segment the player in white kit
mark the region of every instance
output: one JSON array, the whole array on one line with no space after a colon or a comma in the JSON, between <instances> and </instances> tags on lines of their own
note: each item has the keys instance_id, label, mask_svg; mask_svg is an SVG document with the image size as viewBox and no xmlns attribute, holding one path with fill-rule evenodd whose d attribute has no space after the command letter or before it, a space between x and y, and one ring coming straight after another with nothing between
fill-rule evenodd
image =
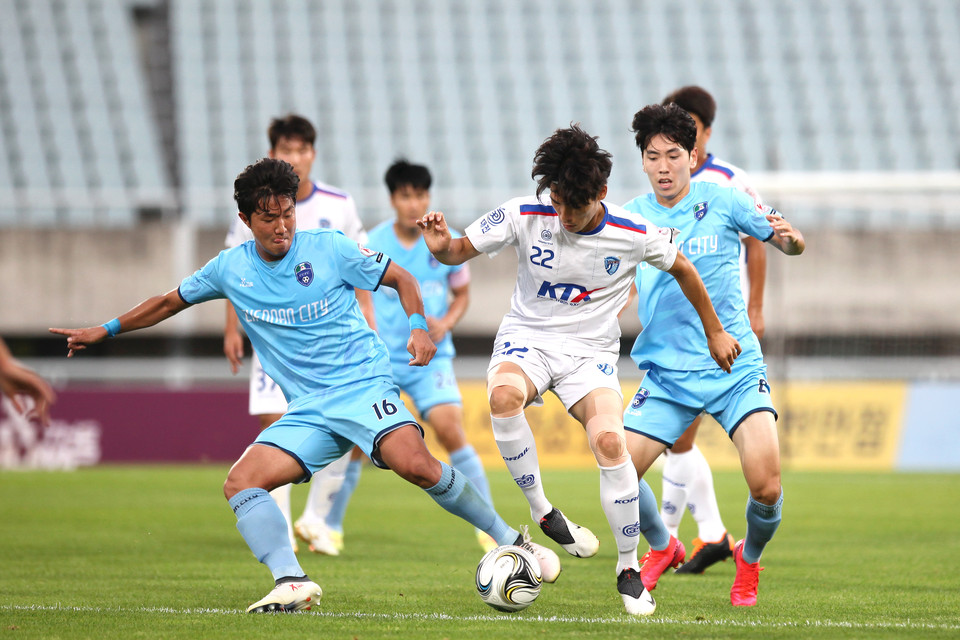
<instances>
[{"instance_id":1,"label":"player in white kit","mask_svg":"<svg viewBox=\"0 0 960 640\"><path fill-rule=\"evenodd\" d=\"M698 416L680 438L666 451L662 479L661 515L668 530L676 538L685 510L689 509L698 527L698 536L694 539L692 551L675 573L702 574L707 567L732 556L734 540L725 527L721 518L714 489L712 473L707 461L694 442L703 416ZM662 101L663 106L674 102L690 114L697 126L696 148L698 161L691 171L691 182L708 182L727 187L734 187L750 196L758 206L763 202L743 170L708 153L706 148L711 135L717 104L709 92L698 86L685 86L673 92ZM766 271L766 248L764 243L751 236L741 233L741 288L752 330L761 339L764 333L763 300Z\"/></svg>"},{"instance_id":2,"label":"player in white kit","mask_svg":"<svg viewBox=\"0 0 960 640\"><path fill-rule=\"evenodd\" d=\"M534 437L524 415L525 406L542 403L541 395L551 389L571 415L583 425L600 469L601 503L618 546L617 586L628 614L649 615L656 605L642 584L636 550L640 531L637 506L638 478L626 448L622 417L623 400L617 373L620 332L616 313L625 305L637 266L641 261L673 274L699 315L717 364L729 371L740 347L723 329L697 272L675 246L671 229L659 229L642 218L603 201L612 165L610 154L599 148L595 138L576 125L555 131L536 151L532 175L538 182L536 197L512 199L468 226L463 238L452 238L441 212L429 212L421 221L427 246L443 264L460 264L483 253L493 256L508 245L514 246L520 262L510 310L501 323L488 371L488 391L494 436L505 463L530 504L532 518L547 535L575 557L594 556L600 543L590 531L573 523L544 496Z\"/></svg>"},{"instance_id":3,"label":"player in white kit","mask_svg":"<svg viewBox=\"0 0 960 640\"><path fill-rule=\"evenodd\" d=\"M284 160L292 165L300 180L296 203L298 228L302 230L324 228L338 230L357 243L366 244L367 236L358 215L354 199L344 191L310 179L315 153L316 131L312 124L302 116L290 114L272 120L267 131L270 144L269 157ZM338 551L332 545L322 523L328 490L323 481L311 482L303 515L294 523L292 519L290 501L291 485L285 485L270 492L286 518L292 546L297 549L295 533L309 545L312 552L334 554ZM265 429L278 420L287 410L287 402L279 386L265 373L257 355L252 353L249 395L249 413L258 417L261 429ZM234 307L227 300L224 351L234 373L238 372L243 354L243 341ZM225 241L226 248L236 247L254 238L250 230L235 216ZM374 326L371 292L355 290L362 312L370 325ZM349 461L349 455L325 468L323 477L342 476Z\"/></svg>"}]
</instances>

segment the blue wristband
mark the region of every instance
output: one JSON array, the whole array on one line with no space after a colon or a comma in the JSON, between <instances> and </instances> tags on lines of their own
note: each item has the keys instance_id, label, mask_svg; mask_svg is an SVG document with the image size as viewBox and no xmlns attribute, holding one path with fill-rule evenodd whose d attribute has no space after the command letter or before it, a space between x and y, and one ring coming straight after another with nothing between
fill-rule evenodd
<instances>
[{"instance_id":1,"label":"blue wristband","mask_svg":"<svg viewBox=\"0 0 960 640\"><path fill-rule=\"evenodd\" d=\"M415 329L421 329L428 332L428 326L425 317L418 313L416 313L409 316L409 325L411 331Z\"/></svg>"},{"instance_id":2,"label":"blue wristband","mask_svg":"<svg viewBox=\"0 0 960 640\"><path fill-rule=\"evenodd\" d=\"M109 337L113 337L119 333L120 329L120 322L118 318L115 318L100 326L106 329Z\"/></svg>"}]
</instances>

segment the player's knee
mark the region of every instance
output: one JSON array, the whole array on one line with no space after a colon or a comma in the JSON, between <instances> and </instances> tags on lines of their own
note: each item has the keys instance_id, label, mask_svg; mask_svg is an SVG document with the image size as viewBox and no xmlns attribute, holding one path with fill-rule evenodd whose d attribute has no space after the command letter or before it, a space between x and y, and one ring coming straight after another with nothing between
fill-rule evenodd
<instances>
[{"instance_id":1,"label":"player's knee","mask_svg":"<svg viewBox=\"0 0 960 640\"><path fill-rule=\"evenodd\" d=\"M751 489L751 496L758 502L768 505L774 505L779 499L782 492L782 488L779 474L768 478L761 484L757 487Z\"/></svg>"},{"instance_id":2,"label":"player's knee","mask_svg":"<svg viewBox=\"0 0 960 640\"><path fill-rule=\"evenodd\" d=\"M421 488L428 488L433 486L439 481L440 473L439 463L424 447L424 450L401 458L396 461L391 461L391 469L405 480Z\"/></svg>"},{"instance_id":3,"label":"player's knee","mask_svg":"<svg viewBox=\"0 0 960 640\"><path fill-rule=\"evenodd\" d=\"M610 467L619 465L629 460L624 434L612 431L599 431L592 439L590 445L599 464L604 467Z\"/></svg>"},{"instance_id":4,"label":"player's knee","mask_svg":"<svg viewBox=\"0 0 960 640\"><path fill-rule=\"evenodd\" d=\"M497 417L505 417L515 415L524 408L526 397L526 380L522 375L510 372L504 373L497 372L488 377L488 395L492 414Z\"/></svg>"}]
</instances>

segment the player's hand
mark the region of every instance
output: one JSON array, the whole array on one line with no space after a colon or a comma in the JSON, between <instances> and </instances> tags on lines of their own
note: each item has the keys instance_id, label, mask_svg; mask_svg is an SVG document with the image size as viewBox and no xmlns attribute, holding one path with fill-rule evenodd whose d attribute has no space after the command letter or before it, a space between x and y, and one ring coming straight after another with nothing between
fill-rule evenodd
<instances>
[{"instance_id":1,"label":"player's hand","mask_svg":"<svg viewBox=\"0 0 960 640\"><path fill-rule=\"evenodd\" d=\"M740 354L742 350L738 342L735 338L725 331L721 331L708 337L708 344L711 356L724 372L730 373L735 360Z\"/></svg>"},{"instance_id":2,"label":"player's hand","mask_svg":"<svg viewBox=\"0 0 960 640\"><path fill-rule=\"evenodd\" d=\"M238 371L242 363L242 358L244 354L244 345L242 335L237 331L227 331L224 335L224 342L223 347L224 353L230 364L231 372L235 375Z\"/></svg>"},{"instance_id":3,"label":"player's hand","mask_svg":"<svg viewBox=\"0 0 960 640\"><path fill-rule=\"evenodd\" d=\"M51 386L40 376L28 368L11 359L4 364L0 373L0 393L8 397L11 401L15 410L28 419L34 419L45 427L49 422L50 405L55 401L56 396ZM30 398L32 403L24 404L24 397Z\"/></svg>"},{"instance_id":4,"label":"player's hand","mask_svg":"<svg viewBox=\"0 0 960 640\"><path fill-rule=\"evenodd\" d=\"M786 219L779 215L766 214L766 218L778 239L781 250L788 255L798 255L803 252L805 246L803 235L790 224Z\"/></svg>"},{"instance_id":5,"label":"player's hand","mask_svg":"<svg viewBox=\"0 0 960 640\"><path fill-rule=\"evenodd\" d=\"M446 323L440 318L430 316L426 316L429 331L428 332L430 338L435 344L439 344L450 330Z\"/></svg>"},{"instance_id":6,"label":"player's hand","mask_svg":"<svg viewBox=\"0 0 960 640\"><path fill-rule=\"evenodd\" d=\"M452 238L443 213L438 211L430 211L424 217L417 221L418 226L423 230L424 239L430 251L435 254L438 252L442 253L447 251Z\"/></svg>"},{"instance_id":7,"label":"player's hand","mask_svg":"<svg viewBox=\"0 0 960 640\"><path fill-rule=\"evenodd\" d=\"M74 356L77 352L86 348L86 346L98 343L109 337L107 331L103 326L75 329L50 328L48 332L67 336L68 357Z\"/></svg>"},{"instance_id":8,"label":"player's hand","mask_svg":"<svg viewBox=\"0 0 960 640\"><path fill-rule=\"evenodd\" d=\"M421 329L413 329L408 340L407 349L412 356L408 364L411 366L425 366L431 361L436 352L436 346L430 338L429 334Z\"/></svg>"}]
</instances>

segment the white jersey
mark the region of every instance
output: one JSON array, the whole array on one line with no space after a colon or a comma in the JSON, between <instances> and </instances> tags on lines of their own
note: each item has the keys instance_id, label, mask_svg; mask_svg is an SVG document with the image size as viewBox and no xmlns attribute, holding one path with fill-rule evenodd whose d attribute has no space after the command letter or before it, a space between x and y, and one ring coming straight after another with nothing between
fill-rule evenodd
<instances>
[{"instance_id":1,"label":"white jersey","mask_svg":"<svg viewBox=\"0 0 960 640\"><path fill-rule=\"evenodd\" d=\"M619 351L620 329L617 316L627 301L637 265L644 261L664 271L673 266L677 253L670 229L661 229L639 216L604 201L605 217L597 228L587 233L572 233L563 229L555 208L532 197L511 200L477 220L466 229L465 234L477 250L493 257L506 245L514 245L519 259L518 274L509 312L501 323L498 336L517 335L536 348L574 355L592 355L600 351Z\"/></svg>"},{"instance_id":2,"label":"white jersey","mask_svg":"<svg viewBox=\"0 0 960 640\"><path fill-rule=\"evenodd\" d=\"M307 198L296 203L297 231L320 228L329 228L341 231L349 238L361 244L367 243L367 234L359 218L354 200L347 192L319 182L313 182L313 191ZM249 411L250 415L281 414L287 410L287 402L280 388L264 371L255 351L251 359L251 369L249 389ZM235 215L225 240L226 248L232 248L254 239L252 231Z\"/></svg>"},{"instance_id":3,"label":"white jersey","mask_svg":"<svg viewBox=\"0 0 960 640\"><path fill-rule=\"evenodd\" d=\"M304 230L322 228L328 228L341 231L349 238L361 244L367 243L367 235L359 218L354 199L346 192L319 182L313 182L313 191L307 198L296 203L296 212L297 230ZM236 216L232 223L225 240L226 247L231 248L253 239L252 231Z\"/></svg>"},{"instance_id":4,"label":"white jersey","mask_svg":"<svg viewBox=\"0 0 960 640\"><path fill-rule=\"evenodd\" d=\"M735 188L745 193L752 198L758 207L763 204L760 196L754 188L745 171L734 165L716 158L713 154L708 154L707 160L695 173L691 174L691 182L708 182L722 186ZM750 290L745 251L741 251L740 256L741 287L744 303L749 303ZM741 241L747 236L741 232L740 236Z\"/></svg>"}]
</instances>

